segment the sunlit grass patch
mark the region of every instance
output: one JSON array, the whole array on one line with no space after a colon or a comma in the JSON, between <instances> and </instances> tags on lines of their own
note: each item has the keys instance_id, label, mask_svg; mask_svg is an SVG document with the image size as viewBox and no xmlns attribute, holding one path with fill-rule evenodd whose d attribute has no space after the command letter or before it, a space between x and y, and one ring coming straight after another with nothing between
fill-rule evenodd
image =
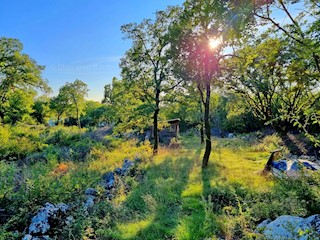
<instances>
[{"instance_id":1,"label":"sunlit grass patch","mask_svg":"<svg viewBox=\"0 0 320 240\"><path fill-rule=\"evenodd\" d=\"M92 158L93 159L88 166L89 170L98 171L104 173L108 171L112 171L116 167L121 167L122 164L125 158L133 160L136 158L141 158L145 160L149 160L152 155L152 149L150 144L143 144L137 147L137 142L132 140L133 141L122 142L116 149L112 151L108 151L102 148L93 148L91 152Z\"/></svg>"},{"instance_id":2,"label":"sunlit grass patch","mask_svg":"<svg viewBox=\"0 0 320 240\"><path fill-rule=\"evenodd\" d=\"M120 236L121 234L121 239L135 239L135 238L139 232L148 227L154 220L154 216L150 215L146 219L130 222L132 223L118 224L117 226Z\"/></svg>"},{"instance_id":3,"label":"sunlit grass patch","mask_svg":"<svg viewBox=\"0 0 320 240\"><path fill-rule=\"evenodd\" d=\"M264 176L261 175L261 171L262 171L266 163L270 153L266 152L253 152L249 146L245 148L243 147L239 150L235 151L233 147L219 147L222 145L216 145L216 150L217 151L213 150L211 158L211 162L218 164L219 170L219 179L232 182L239 182L253 188L267 188L272 185L272 181ZM216 180L218 179L210 181L213 185Z\"/></svg>"},{"instance_id":4,"label":"sunlit grass patch","mask_svg":"<svg viewBox=\"0 0 320 240\"><path fill-rule=\"evenodd\" d=\"M194 196L200 196L202 195L203 187L201 176L201 170L202 172L200 160L199 161L198 156L195 163L191 171L190 171L187 184L181 196L183 197Z\"/></svg>"}]
</instances>

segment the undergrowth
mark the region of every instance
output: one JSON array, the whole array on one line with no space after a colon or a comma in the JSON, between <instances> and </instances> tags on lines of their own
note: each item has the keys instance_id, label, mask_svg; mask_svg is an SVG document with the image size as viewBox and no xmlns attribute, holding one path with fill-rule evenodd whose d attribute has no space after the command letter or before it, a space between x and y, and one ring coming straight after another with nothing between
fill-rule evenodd
<instances>
[{"instance_id":1,"label":"undergrowth","mask_svg":"<svg viewBox=\"0 0 320 240\"><path fill-rule=\"evenodd\" d=\"M153 157L150 143L138 143L133 140L126 141L108 136L106 141L101 142L92 140L85 130L81 132L75 129L58 127L43 131L27 141L41 142L41 148L33 149L26 158L25 165L11 159L0 161L0 208L6 210L1 212L0 239L17 239L21 238L32 217L45 202L60 203L58 202L73 203L72 215L75 221L70 225L54 231L58 239L181 239L258 239L262 238L254 230L257 224L267 218L274 219L281 215L309 216L320 211L320 175L315 174L297 179L278 179L260 174L272 150L281 147L281 139L276 135L268 136L263 139L253 138L213 139L213 148L208 168L201 169L202 147L199 143L199 139L193 136L184 136L178 148L160 148L158 156ZM121 166L125 158L133 159L137 158L142 159L138 176L129 176L124 179L113 201L107 201L99 184L102 174ZM98 190L98 201L88 216L84 214L81 204L84 200L84 189L92 187ZM9 136L5 146L12 144Z\"/></svg>"}]
</instances>

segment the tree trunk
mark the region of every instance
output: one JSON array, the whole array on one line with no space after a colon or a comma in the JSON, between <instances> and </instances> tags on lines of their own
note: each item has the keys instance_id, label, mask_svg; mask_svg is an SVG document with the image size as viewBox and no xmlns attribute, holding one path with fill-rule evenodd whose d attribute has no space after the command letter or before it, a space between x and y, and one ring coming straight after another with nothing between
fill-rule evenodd
<instances>
[{"instance_id":1,"label":"tree trunk","mask_svg":"<svg viewBox=\"0 0 320 240\"><path fill-rule=\"evenodd\" d=\"M76 107L76 113L77 121L77 125L79 129L81 128L81 124L80 120L79 111L78 107Z\"/></svg>"},{"instance_id":2,"label":"tree trunk","mask_svg":"<svg viewBox=\"0 0 320 240\"><path fill-rule=\"evenodd\" d=\"M77 102L75 100L76 109L77 119L77 123L79 130L81 127L80 118L79 114L80 116L79 111L79 110Z\"/></svg>"},{"instance_id":3,"label":"tree trunk","mask_svg":"<svg viewBox=\"0 0 320 240\"><path fill-rule=\"evenodd\" d=\"M203 110L202 106L203 92L201 90L199 85L198 84L199 96L200 94L199 99L199 103L200 119L200 127L199 125L200 131L200 143L203 144L204 142L204 137L203 120Z\"/></svg>"},{"instance_id":4,"label":"tree trunk","mask_svg":"<svg viewBox=\"0 0 320 240\"><path fill-rule=\"evenodd\" d=\"M0 123L3 123L4 121L5 114L3 110L2 112L0 109Z\"/></svg>"},{"instance_id":5,"label":"tree trunk","mask_svg":"<svg viewBox=\"0 0 320 240\"><path fill-rule=\"evenodd\" d=\"M277 150L272 151L270 156L266 164L262 173L265 174L266 174L271 171L272 167L272 164L273 162L276 158L276 154L280 153L282 151L281 149L277 149Z\"/></svg>"},{"instance_id":6,"label":"tree trunk","mask_svg":"<svg viewBox=\"0 0 320 240\"><path fill-rule=\"evenodd\" d=\"M202 145L204 142L204 129L203 122L201 119L200 126L200 141Z\"/></svg>"},{"instance_id":7,"label":"tree trunk","mask_svg":"<svg viewBox=\"0 0 320 240\"><path fill-rule=\"evenodd\" d=\"M159 111L160 95L160 91L157 87L156 89L156 107L154 112L153 121L154 127L153 132L154 142L153 153L156 154L157 154L159 146L159 142L158 125L158 117Z\"/></svg>"},{"instance_id":8,"label":"tree trunk","mask_svg":"<svg viewBox=\"0 0 320 240\"><path fill-rule=\"evenodd\" d=\"M203 111L202 104L201 95L199 101L200 118L200 141L202 145L204 142L204 130L203 115ZM202 94L201 91L200 94Z\"/></svg>"},{"instance_id":9,"label":"tree trunk","mask_svg":"<svg viewBox=\"0 0 320 240\"><path fill-rule=\"evenodd\" d=\"M61 115L59 113L57 116L57 125L60 125L60 119Z\"/></svg>"},{"instance_id":10,"label":"tree trunk","mask_svg":"<svg viewBox=\"0 0 320 240\"><path fill-rule=\"evenodd\" d=\"M206 97L204 107L205 107L204 118L205 136L205 144L206 144L205 148L205 152L203 158L202 167L205 168L208 166L208 163L211 151L211 136L210 121L209 117L210 105L210 96L211 94L210 83L209 80L207 84L206 82Z\"/></svg>"}]
</instances>

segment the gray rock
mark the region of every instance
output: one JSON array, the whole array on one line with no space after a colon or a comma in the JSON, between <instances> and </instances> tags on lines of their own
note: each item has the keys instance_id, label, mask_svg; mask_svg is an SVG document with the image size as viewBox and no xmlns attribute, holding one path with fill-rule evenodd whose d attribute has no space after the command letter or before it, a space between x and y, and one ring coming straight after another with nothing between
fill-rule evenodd
<instances>
[{"instance_id":1,"label":"gray rock","mask_svg":"<svg viewBox=\"0 0 320 240\"><path fill-rule=\"evenodd\" d=\"M104 174L102 178L103 178L104 182L104 184L103 184L106 189L110 189L115 187L115 176L114 172L109 172L105 174Z\"/></svg>"},{"instance_id":2,"label":"gray rock","mask_svg":"<svg viewBox=\"0 0 320 240\"><path fill-rule=\"evenodd\" d=\"M68 216L65 221L66 225L70 226L74 221L74 217L72 216Z\"/></svg>"},{"instance_id":3,"label":"gray rock","mask_svg":"<svg viewBox=\"0 0 320 240\"><path fill-rule=\"evenodd\" d=\"M128 159L125 159L122 166L122 175L124 175L128 173L135 165L136 164L132 161Z\"/></svg>"},{"instance_id":4,"label":"gray rock","mask_svg":"<svg viewBox=\"0 0 320 240\"><path fill-rule=\"evenodd\" d=\"M272 220L268 218L269 219L267 219L263 221L259 224L257 225L256 230L255 232L260 233L261 233Z\"/></svg>"},{"instance_id":5,"label":"gray rock","mask_svg":"<svg viewBox=\"0 0 320 240\"><path fill-rule=\"evenodd\" d=\"M47 233L51 226L50 227L49 221L57 218L57 215L60 213L66 214L66 213L69 209L69 205L62 203L60 203L56 205L50 203L46 203L44 207L39 210L36 215L32 218L31 223L29 227L29 234L34 234L36 235L43 234Z\"/></svg>"},{"instance_id":6,"label":"gray rock","mask_svg":"<svg viewBox=\"0 0 320 240\"><path fill-rule=\"evenodd\" d=\"M234 138L236 136L232 133L228 133L227 138Z\"/></svg>"},{"instance_id":7,"label":"gray rock","mask_svg":"<svg viewBox=\"0 0 320 240\"><path fill-rule=\"evenodd\" d=\"M95 189L91 188L89 188L85 190L85 195L89 195L96 196L98 195L98 193Z\"/></svg>"},{"instance_id":8,"label":"gray rock","mask_svg":"<svg viewBox=\"0 0 320 240\"><path fill-rule=\"evenodd\" d=\"M68 204L62 203L57 204L56 206L61 212L65 214L70 210L70 206Z\"/></svg>"},{"instance_id":9,"label":"gray rock","mask_svg":"<svg viewBox=\"0 0 320 240\"><path fill-rule=\"evenodd\" d=\"M53 219L58 211L58 207L57 209L53 204L47 203L46 203L44 208L41 208L38 212L32 219L32 221L29 227L29 233L32 234L37 234L41 233L43 234L47 232L50 228L49 219L51 217L53 217Z\"/></svg>"},{"instance_id":10,"label":"gray rock","mask_svg":"<svg viewBox=\"0 0 320 240\"><path fill-rule=\"evenodd\" d=\"M93 207L95 203L94 204L95 197L90 195L89 195L86 200L84 204L85 210L87 210Z\"/></svg>"},{"instance_id":11,"label":"gray rock","mask_svg":"<svg viewBox=\"0 0 320 240\"><path fill-rule=\"evenodd\" d=\"M35 236L31 239L34 240L50 240L51 239L48 235L44 235L42 236Z\"/></svg>"},{"instance_id":12,"label":"gray rock","mask_svg":"<svg viewBox=\"0 0 320 240\"><path fill-rule=\"evenodd\" d=\"M290 160L283 159L281 160L272 162L272 171L275 176L279 177L283 177L285 176L293 178L297 178L306 173L301 170L305 170L308 169L313 171L317 171L320 170L320 166L317 164L313 162L306 160L302 159L298 159Z\"/></svg>"},{"instance_id":13,"label":"gray rock","mask_svg":"<svg viewBox=\"0 0 320 240\"><path fill-rule=\"evenodd\" d=\"M134 162L136 164L138 164L142 162L142 159L139 157L135 157Z\"/></svg>"},{"instance_id":14,"label":"gray rock","mask_svg":"<svg viewBox=\"0 0 320 240\"><path fill-rule=\"evenodd\" d=\"M121 174L122 176L122 169L121 168L117 168L114 170L114 174L115 173L120 176Z\"/></svg>"},{"instance_id":15,"label":"gray rock","mask_svg":"<svg viewBox=\"0 0 320 240\"><path fill-rule=\"evenodd\" d=\"M29 234L28 234L24 236L22 240L32 240L33 236Z\"/></svg>"},{"instance_id":16,"label":"gray rock","mask_svg":"<svg viewBox=\"0 0 320 240\"><path fill-rule=\"evenodd\" d=\"M319 239L320 235L320 216L319 214L313 215L307 218L303 218L295 216L290 216L286 215L278 217L277 219L267 224L262 232L267 239L296 239L300 240L315 239Z\"/></svg>"},{"instance_id":17,"label":"gray rock","mask_svg":"<svg viewBox=\"0 0 320 240\"><path fill-rule=\"evenodd\" d=\"M145 141L149 141L151 137L151 131L146 131L145 137Z\"/></svg>"}]
</instances>

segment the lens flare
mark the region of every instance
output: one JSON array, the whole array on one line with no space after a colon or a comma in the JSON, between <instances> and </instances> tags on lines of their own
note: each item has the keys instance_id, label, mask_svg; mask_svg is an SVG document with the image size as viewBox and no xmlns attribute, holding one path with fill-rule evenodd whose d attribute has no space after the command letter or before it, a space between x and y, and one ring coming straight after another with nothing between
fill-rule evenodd
<instances>
[{"instance_id":1,"label":"lens flare","mask_svg":"<svg viewBox=\"0 0 320 240\"><path fill-rule=\"evenodd\" d=\"M219 38L210 38L209 41L209 47L214 50L215 49L221 44L221 39Z\"/></svg>"}]
</instances>

